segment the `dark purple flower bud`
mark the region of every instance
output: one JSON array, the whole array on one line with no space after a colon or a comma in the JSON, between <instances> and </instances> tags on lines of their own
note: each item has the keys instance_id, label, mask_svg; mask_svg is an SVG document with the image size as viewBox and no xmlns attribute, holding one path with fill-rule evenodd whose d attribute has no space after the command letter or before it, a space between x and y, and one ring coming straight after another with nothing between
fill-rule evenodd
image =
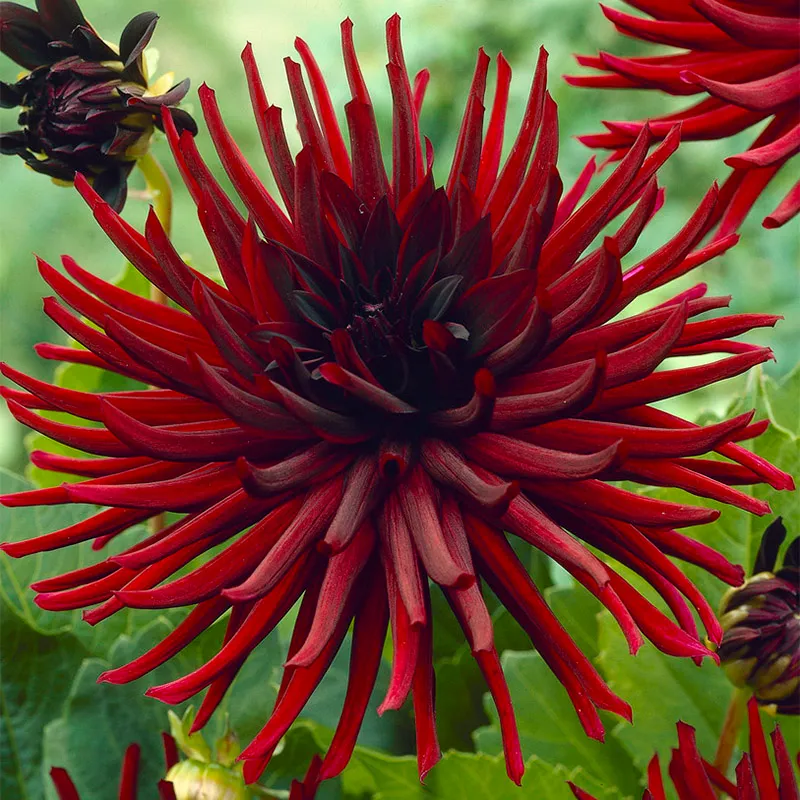
<instances>
[{"instance_id":1,"label":"dark purple flower bud","mask_svg":"<svg viewBox=\"0 0 800 800\"><path fill-rule=\"evenodd\" d=\"M123 30L118 50L103 41L85 19L74 0L37 0L37 11L9 2L0 3L1 51L30 71L14 84L0 83L0 106L7 108L20 107L19 129L0 135L0 153L20 156L34 170L48 175L56 181L72 182L76 171L86 176L96 190L114 209L121 210L126 198L128 176L139 157L147 152L154 127L160 127L163 106L170 106L177 126L196 134L196 124L186 112L173 108L188 92L188 79L171 88L148 84L143 55L159 17L151 11L135 16Z\"/></svg>"},{"instance_id":2,"label":"dark purple flower bud","mask_svg":"<svg viewBox=\"0 0 800 800\"><path fill-rule=\"evenodd\" d=\"M760 704L774 706L779 713L800 714L800 536L787 548L781 569L775 569L780 546L787 534L780 516L765 531L756 561L753 576L740 587L730 590L723 599L720 617L725 633L718 653L731 681L738 686L749 686Z\"/></svg>"}]
</instances>

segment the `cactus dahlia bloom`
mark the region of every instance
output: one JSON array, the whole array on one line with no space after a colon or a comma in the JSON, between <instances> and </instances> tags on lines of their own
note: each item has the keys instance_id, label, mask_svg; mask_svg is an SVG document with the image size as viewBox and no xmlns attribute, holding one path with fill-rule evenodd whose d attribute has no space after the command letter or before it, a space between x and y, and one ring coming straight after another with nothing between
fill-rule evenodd
<instances>
[{"instance_id":1,"label":"cactus dahlia bloom","mask_svg":"<svg viewBox=\"0 0 800 800\"><path fill-rule=\"evenodd\" d=\"M143 54L159 19L154 12L143 12L132 19L124 29L117 49L103 40L86 20L75 0L36 0L37 12L13 2L0 2L0 45L2 52L28 71L14 84L0 83L0 106L6 108L21 107L20 130L0 134L0 152L20 156L31 168L60 182L72 182L76 171L90 179L95 190L118 211L123 207L127 192L127 179L138 158L146 154L154 126L161 127L161 109L178 104L190 88L188 79L173 87L169 75L149 86ZM176 126L196 133L195 123L185 111L173 109Z\"/></svg>"},{"instance_id":2,"label":"cactus dahlia bloom","mask_svg":"<svg viewBox=\"0 0 800 800\"><path fill-rule=\"evenodd\" d=\"M783 736L777 723L770 736L778 773L776 782L756 701L752 699L748 702L749 734L749 752L745 752L735 770L735 782L731 782L714 766L701 757L697 747L694 728L682 722L678 722L678 748L673 750L668 770L669 776L679 800L716 800L721 794L735 800L800 800L798 789L790 756ZM643 796L643 800L666 800L667 795L658 758L655 754L648 767L648 787ZM571 788L577 800L597 800L591 795L570 783Z\"/></svg>"},{"instance_id":3,"label":"cactus dahlia bloom","mask_svg":"<svg viewBox=\"0 0 800 800\"><path fill-rule=\"evenodd\" d=\"M675 54L625 58L602 52L596 57L578 56L579 64L603 71L602 75L566 77L570 84L589 87L657 89L673 95L706 95L703 99L679 112L648 121L654 138L665 138L676 123L681 123L683 140L705 140L729 137L767 119L768 123L747 151L728 157L725 163L735 169L721 189L723 216L718 233L723 236L736 230L767 183L800 149L800 18L797 0L625 0L630 5L652 16L651 20L602 6L603 13L624 35L681 49ZM634 143L645 122L604 122L609 132L580 138L586 145L623 152ZM762 224L769 229L781 226L800 211L800 183L796 184Z\"/></svg>"},{"instance_id":4,"label":"cactus dahlia bloom","mask_svg":"<svg viewBox=\"0 0 800 800\"><path fill-rule=\"evenodd\" d=\"M700 316L729 304L700 284L633 316L617 318L634 300L729 248L735 237L695 250L713 220L718 190L712 188L685 227L653 254L624 270L621 263L662 201L654 174L678 143L676 131L648 157L650 137L646 130L602 185L584 201L589 171L564 192L557 167L557 108L546 90L546 56L542 52L520 130L505 162L501 158L511 68L498 56L498 83L484 135L484 104L489 57L480 50L449 177L436 186L431 145L420 133L419 117L428 75L407 76L396 15L387 22L388 75L394 103L390 178L383 162L373 107L354 52L351 21L342 24L343 57L353 99L344 107L351 144L346 146L322 76L305 42L296 40L302 63L285 62L303 149L294 157L287 148L280 109L268 102L249 47L242 54L259 130L284 207L270 195L225 128L213 90L199 90L204 116L219 157L249 214L242 216L199 156L191 136L165 120L168 139L219 265L222 282L210 280L183 262L152 213L143 236L126 223L79 176L76 183L99 223L128 259L178 306L161 306L104 282L65 257L65 274L40 261L42 274L61 299L46 298L45 311L85 349L40 344L42 357L88 364L142 381L143 390L95 394L57 387L3 367L21 389L3 391L18 421L89 454L85 459L34 452L36 465L82 477L83 481L4 497L7 506L84 503L108 506L83 522L31 540L2 545L14 558L94 539L97 549L130 527L169 510L182 516L117 556L34 585L41 608L84 609L93 624L124 608L195 607L163 643L103 678L116 683L136 679L166 660L225 614L227 631L221 651L193 673L148 693L174 704L208 688L194 728L205 723L248 655L298 600L300 606L273 715L242 755L248 780L256 778L328 668L354 620L350 678L340 723L317 778L336 776L348 762L374 684L388 626L393 640L392 675L381 713L413 698L421 775L438 760L430 589L445 592L499 709L509 774L519 782L524 767L513 713L482 589L491 587L565 686L588 735L604 736L597 708L630 715L554 617L510 544L506 531L552 557L613 613L634 652L646 637L670 655L705 657L690 606L694 606L714 643L723 633L706 601L667 556L698 564L733 586L744 572L680 530L717 519L718 511L636 495L613 481L673 486L763 515L769 507L735 487L764 481L788 489L792 479L738 444L765 430L749 413L702 428L650 404L744 372L771 357L770 350L729 339L777 318L765 315ZM662 595L677 621L668 618L593 552L603 551L643 576ZM61 410L93 423L88 426L37 415L34 410ZM715 355L701 366L679 366L683 356ZM214 549L213 558L175 577L190 562ZM678 366L655 372L671 356Z\"/></svg>"}]
</instances>

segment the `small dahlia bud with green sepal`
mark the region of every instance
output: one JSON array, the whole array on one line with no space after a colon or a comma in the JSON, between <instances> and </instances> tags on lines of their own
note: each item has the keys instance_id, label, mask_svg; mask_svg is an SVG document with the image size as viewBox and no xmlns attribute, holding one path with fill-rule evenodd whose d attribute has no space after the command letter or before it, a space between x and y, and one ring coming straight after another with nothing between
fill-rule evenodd
<instances>
[{"instance_id":1,"label":"small dahlia bud with green sepal","mask_svg":"<svg viewBox=\"0 0 800 800\"><path fill-rule=\"evenodd\" d=\"M786 550L781 568L776 569L780 547L786 537L786 529L780 516L765 530L755 564L754 573L742 586L729 590L723 598L720 616L725 633L719 651L719 656L729 678L737 686L750 688L759 703L783 714L800 714L800 537L794 539Z\"/></svg>"},{"instance_id":2,"label":"small dahlia bud with green sepal","mask_svg":"<svg viewBox=\"0 0 800 800\"><path fill-rule=\"evenodd\" d=\"M241 746L227 719L223 735L216 741L212 751L201 733L191 731L195 718L194 709L189 707L181 720L173 711L169 712L171 734L180 750L187 758L174 764L167 773L166 780L171 783L177 800L249 800L256 797L282 798L288 796L288 792L270 791L260 786L246 785L243 773L243 763L237 760L241 752Z\"/></svg>"}]
</instances>

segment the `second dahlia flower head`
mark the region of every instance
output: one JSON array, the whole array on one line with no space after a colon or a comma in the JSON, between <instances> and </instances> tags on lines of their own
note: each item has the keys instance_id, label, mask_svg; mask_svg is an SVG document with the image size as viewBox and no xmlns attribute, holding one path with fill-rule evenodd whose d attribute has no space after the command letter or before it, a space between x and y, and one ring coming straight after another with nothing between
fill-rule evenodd
<instances>
[{"instance_id":1,"label":"second dahlia flower head","mask_svg":"<svg viewBox=\"0 0 800 800\"><path fill-rule=\"evenodd\" d=\"M800 714L800 538L795 538L787 548L781 568L777 568L779 548L786 536L786 529L779 517L765 531L752 575L743 585L729 590L723 599L719 618L725 632L718 654L729 677L735 685L751 688L758 702L784 714Z\"/></svg>"},{"instance_id":2,"label":"second dahlia flower head","mask_svg":"<svg viewBox=\"0 0 800 800\"><path fill-rule=\"evenodd\" d=\"M14 84L0 83L0 105L5 108L20 107L19 130L0 134L0 152L20 156L29 167L60 182L72 182L77 172L90 180L96 192L116 210L123 208L127 192L127 178L138 159L147 152L154 127L161 127L161 110L171 106L175 125L196 134L196 125L187 112L174 108L189 90L189 79L171 87L169 75L150 87L143 55L159 19L154 12L143 12L132 19L123 31L117 48L104 41L86 20L75 0L36 0L37 11L12 2L0 3L1 51L28 71Z\"/></svg>"},{"instance_id":3,"label":"second dahlia flower head","mask_svg":"<svg viewBox=\"0 0 800 800\"><path fill-rule=\"evenodd\" d=\"M44 536L1 546L14 558L94 539L96 550L130 527L168 511L182 516L133 546L81 569L35 582L38 605L51 611L83 608L86 621L96 624L124 607L190 607L189 615L161 644L100 678L119 683L135 680L162 664L229 611L221 650L193 673L147 692L175 704L208 688L192 729L209 720L248 655L301 601L273 714L243 753L245 779L255 780L323 677L354 622L347 697L329 750L311 769L307 787L341 773L350 758L374 686L389 628L393 645L392 674L380 713L413 701L420 775L441 757L436 733L431 588L445 593L499 710L508 774L519 783L524 769L519 736L484 597L484 585L493 589L564 686L588 735L603 739L599 708L630 719L630 705L611 691L553 614L507 538L515 535L558 562L616 617L634 653L646 637L667 654L698 659L708 656L693 612L717 645L723 633L712 609L670 557L698 565L735 587L744 571L680 530L715 520L719 511L637 495L612 482L670 485L763 515L770 507L735 487L762 482L787 490L793 479L741 445L767 427L749 413L702 428L650 404L738 375L772 357L768 349L730 339L778 318L759 314L704 316L728 305L729 297L709 297L702 282L634 316L618 317L639 296L688 272L734 245L736 236L700 245L713 222L718 192L713 186L687 224L653 254L626 270L621 264L662 202L655 174L679 143L676 129L651 153L647 129L608 178L587 198L591 166L565 191L557 167L557 108L546 89L546 53L540 55L523 121L506 160L501 157L511 71L501 54L497 59L497 88L483 135L488 56L480 50L449 177L441 187L432 178L433 149L418 125L429 74L407 75L396 15L387 22L388 75L393 101L390 177L384 164L372 102L356 57L349 19L342 24L343 61L353 99L344 107L351 146L347 147L320 70L304 41L295 42L303 64L285 62L302 148L295 157L288 149L279 108L269 103L249 45L242 54L259 132L283 204L271 196L226 129L213 90L201 86L200 99L212 142L249 215L243 217L202 160L192 138L164 112L166 136L220 268L219 283L183 262L153 213L142 235L118 216L79 175L75 182L103 229L131 262L177 306L159 305L103 281L65 257L64 274L41 260L41 274L61 299L46 298L45 312L86 349L40 344L41 357L92 365L142 382L142 390L98 394L57 387L3 366L20 389L1 389L18 421L87 453L85 458L33 452L37 466L79 476L79 482L4 497L6 506L92 502L107 507L82 522ZM666 602L673 621L594 552L605 552L648 581ZM655 372L664 359L713 354L709 363ZM69 412L92 426L41 417L35 410ZM187 564L221 545L214 557L176 577Z\"/></svg>"},{"instance_id":4,"label":"second dahlia flower head","mask_svg":"<svg viewBox=\"0 0 800 800\"><path fill-rule=\"evenodd\" d=\"M678 49L674 54L624 58L603 51L597 56L578 56L578 62L603 74L566 77L570 84L595 88L653 89L674 95L706 95L702 100L680 111L648 120L655 138L665 138L675 124L681 124L684 140L724 139L765 121L769 121L748 149L725 159L734 170L722 188L719 235L735 232L773 176L790 163L800 148L800 122L797 111L800 100L800 5L794 0L626 0L627 4L650 16L646 18L601 5L604 14L623 35ZM608 132L579 138L588 146L616 150L617 157L632 145L645 122L605 121ZM800 211L800 180L762 223L768 228L780 227Z\"/></svg>"}]
</instances>

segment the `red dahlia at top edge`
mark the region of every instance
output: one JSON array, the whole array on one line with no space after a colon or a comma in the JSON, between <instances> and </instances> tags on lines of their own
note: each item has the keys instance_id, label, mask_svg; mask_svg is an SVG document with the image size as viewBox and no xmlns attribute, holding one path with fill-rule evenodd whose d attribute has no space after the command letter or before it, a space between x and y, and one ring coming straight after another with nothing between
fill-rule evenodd
<instances>
[{"instance_id":1,"label":"red dahlia at top edge","mask_svg":"<svg viewBox=\"0 0 800 800\"><path fill-rule=\"evenodd\" d=\"M649 120L652 135L659 140L667 136L675 124L681 123L683 140L708 140L729 137L764 121L769 121L748 150L725 159L734 170L721 189L719 236L735 232L773 176L800 150L800 6L796 0L626 0L627 4L646 13L653 19L628 14L600 5L605 15L623 35L679 49L676 54L623 58L601 51L597 57L577 56L579 64L603 71L602 75L566 77L572 85L596 88L632 88L655 89L674 95L707 95L704 99L679 112ZM616 157L633 145L645 122L603 122L610 132L579 137L588 146L616 150ZM766 228L780 227L800 211L800 181L762 222Z\"/></svg>"},{"instance_id":2,"label":"red dahlia at top edge","mask_svg":"<svg viewBox=\"0 0 800 800\"><path fill-rule=\"evenodd\" d=\"M702 758L697 746L694 728L682 722L677 723L678 748L672 750L668 771L679 800L715 800L722 795L737 800L800 800L800 796L790 756L783 736L777 723L770 736L778 774L778 782L774 774L756 700L751 698L747 707L749 722L749 752L745 752L735 770L735 783L731 782L713 765ZM654 755L648 767L648 786L641 800L667 800L658 754ZM597 800L591 795L570 783L573 793L578 800Z\"/></svg>"},{"instance_id":3,"label":"red dahlia at top edge","mask_svg":"<svg viewBox=\"0 0 800 800\"><path fill-rule=\"evenodd\" d=\"M541 54L521 128L505 161L501 156L511 68L499 55L497 85L484 136L484 100L489 58L480 50L448 182L438 189L430 172L434 153L418 127L428 73L408 79L396 15L387 22L388 74L393 100L391 180L383 163L373 107L354 52L351 21L342 23L343 60L353 99L344 107L351 147L347 148L319 68L303 40L295 42L307 75L289 58L285 63L303 149L289 154L279 109L267 101L249 45L242 54L259 130L285 209L271 196L228 134L212 90L199 90L204 116L219 157L249 213L244 219L203 162L189 133L178 134L165 111L168 139L218 263L223 283L213 282L183 262L152 213L141 236L79 179L75 182L102 227L129 260L180 307L161 306L104 282L65 257L65 274L40 261L42 275L60 297L45 299L46 313L87 349L39 344L44 358L88 364L142 381L143 390L93 394L46 384L6 366L2 372L22 388L2 390L16 419L93 457L32 453L37 466L84 477L82 482L6 496L6 506L83 503L109 506L87 520L32 540L2 545L15 558L92 539L99 550L122 531L168 510L181 519L100 563L34 583L39 606L55 610L83 608L92 625L123 608L195 606L173 634L128 665L104 673L108 682L131 682L165 661L230 610L224 644L210 661L184 678L148 690L155 697L176 704L207 688L194 728L203 727L249 654L298 600L300 606L273 715L243 753L246 779L254 781L324 675L354 620L350 676L339 726L313 781L338 775L350 758L376 677L388 627L394 644L390 687L378 710L398 709L412 696L421 776L441 757L436 734L430 586L443 591L467 638L499 711L509 776L519 782L524 768L515 721L483 595L484 583L503 602L566 689L589 736L603 738L598 708L630 718L630 706L612 692L553 615L503 532L522 538L564 567L616 617L634 653L646 637L668 655L707 657L693 618L695 609L713 643L723 636L714 612L669 556L701 566L733 586L742 582L743 570L678 529L714 521L719 511L634 494L611 483L620 480L676 487L763 515L769 506L735 487L763 482L787 490L793 480L739 444L766 429L751 413L702 428L649 404L744 372L771 357L769 349L729 339L778 319L761 313L700 317L729 304L699 284L644 312L616 319L639 296L693 269L734 245L735 235L696 249L713 221L719 193L713 186L684 228L652 255L625 271L620 262L663 201L654 174L677 146L677 129L651 154L646 130L603 184L585 200L591 166L564 192L557 167L557 108L546 90L546 53ZM662 614L584 542L639 573L664 598L676 621ZM713 354L709 363L654 372L665 358ZM34 410L61 410L101 425L89 427L37 415ZM223 545L209 561L176 578L172 576L200 555ZM615 229L598 247L592 242L610 222Z\"/></svg>"}]
</instances>

